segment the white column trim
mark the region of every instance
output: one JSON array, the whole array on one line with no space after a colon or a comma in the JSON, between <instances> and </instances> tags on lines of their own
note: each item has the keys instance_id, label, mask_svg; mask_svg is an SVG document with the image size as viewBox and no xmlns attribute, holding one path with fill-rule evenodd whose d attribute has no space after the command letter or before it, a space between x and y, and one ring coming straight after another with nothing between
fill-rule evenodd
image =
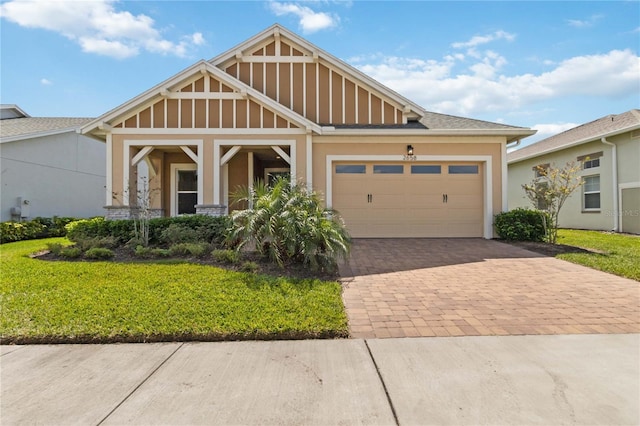
<instances>
[{"instance_id":1,"label":"white column trim","mask_svg":"<svg viewBox=\"0 0 640 426\"><path fill-rule=\"evenodd\" d=\"M312 167L313 161L312 157L313 155L312 151L313 147L312 144L313 138L311 133L306 134L306 182L307 188L310 192L313 188L312 179L313 174L312 173Z\"/></svg>"},{"instance_id":2,"label":"white column trim","mask_svg":"<svg viewBox=\"0 0 640 426\"><path fill-rule=\"evenodd\" d=\"M112 206L113 202L113 147L112 134L107 132L106 137L106 195L106 206Z\"/></svg>"},{"instance_id":3,"label":"white column trim","mask_svg":"<svg viewBox=\"0 0 640 426\"><path fill-rule=\"evenodd\" d=\"M507 142L501 144L501 162L502 184L502 212L508 211L508 175L507 152Z\"/></svg>"},{"instance_id":4,"label":"white column trim","mask_svg":"<svg viewBox=\"0 0 640 426\"><path fill-rule=\"evenodd\" d=\"M462 161L483 163L484 167L484 202L483 225L483 238L488 239L493 238L493 199L492 156L476 155L465 156L449 155L438 156L434 155L420 155L416 157L418 162L427 161ZM326 180L325 199L327 208L332 208L332 192L333 162L342 161L384 161L405 162L402 155L326 155Z\"/></svg>"}]
</instances>

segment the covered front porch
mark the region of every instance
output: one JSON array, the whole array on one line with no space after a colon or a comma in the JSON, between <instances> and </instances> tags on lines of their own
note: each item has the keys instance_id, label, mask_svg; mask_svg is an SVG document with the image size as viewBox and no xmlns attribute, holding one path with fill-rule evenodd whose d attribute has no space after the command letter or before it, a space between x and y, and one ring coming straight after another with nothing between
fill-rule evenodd
<instances>
[{"instance_id":1,"label":"covered front porch","mask_svg":"<svg viewBox=\"0 0 640 426\"><path fill-rule=\"evenodd\" d=\"M163 217L189 214L224 215L234 210L246 208L246 204L233 202L232 195L239 187L250 187L257 181L271 182L280 175L296 176L295 156L296 152L295 140L288 141L276 140L213 140L209 144L202 140L126 141L122 142L122 172L117 174L119 167L112 167L115 173L107 177L107 219L129 219L144 213L151 217ZM117 156L111 151L112 166L118 166L114 160Z\"/></svg>"}]
</instances>

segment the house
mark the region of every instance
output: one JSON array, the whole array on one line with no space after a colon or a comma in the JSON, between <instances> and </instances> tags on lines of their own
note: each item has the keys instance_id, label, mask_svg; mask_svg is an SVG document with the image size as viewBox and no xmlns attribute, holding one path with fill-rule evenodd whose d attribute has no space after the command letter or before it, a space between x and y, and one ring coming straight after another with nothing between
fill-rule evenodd
<instances>
[{"instance_id":1,"label":"house","mask_svg":"<svg viewBox=\"0 0 640 426\"><path fill-rule=\"evenodd\" d=\"M88 217L102 215L104 200L106 151L104 144L94 139L78 133L79 127L93 120L89 118L53 118L31 117L16 105L4 105L0 105L0 166L1 170L0 181L1 194L0 205L0 221L17 220L27 220L34 217L50 217L57 216Z\"/></svg>"},{"instance_id":2,"label":"house","mask_svg":"<svg viewBox=\"0 0 640 426\"><path fill-rule=\"evenodd\" d=\"M218 215L239 207L230 203L230 195L239 185L250 186L257 179L267 180L279 174L288 174L323 195L327 206L339 211L353 237L493 237L493 215L507 208L506 167L507 145L535 132L529 129L430 112L277 24L208 61L200 61L82 127L82 132L104 140L107 148L107 218L126 218L135 213L139 193L148 193L154 216L196 213ZM140 187L141 163L148 171L149 192Z\"/></svg>"},{"instance_id":3,"label":"house","mask_svg":"<svg viewBox=\"0 0 640 426\"><path fill-rule=\"evenodd\" d=\"M583 186L571 195L562 209L559 218L559 226L567 228L587 229L626 232L640 234L640 110L635 109L619 114L612 114L574 128L514 151L508 154L509 202L509 209L530 206L521 185L531 182L534 178L536 166L554 165L561 167L568 163L575 162L580 164L582 169L580 173L584 181Z\"/></svg>"}]
</instances>

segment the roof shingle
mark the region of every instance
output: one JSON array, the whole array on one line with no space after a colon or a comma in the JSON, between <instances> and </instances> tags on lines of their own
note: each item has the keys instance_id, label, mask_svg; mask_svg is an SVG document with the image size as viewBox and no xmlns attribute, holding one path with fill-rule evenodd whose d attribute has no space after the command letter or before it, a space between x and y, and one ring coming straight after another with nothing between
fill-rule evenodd
<instances>
[{"instance_id":1,"label":"roof shingle","mask_svg":"<svg viewBox=\"0 0 640 426\"><path fill-rule=\"evenodd\" d=\"M528 158L533 157L580 143L587 143L605 136L630 130L640 127L640 109L633 109L621 114L612 114L581 125L511 152L506 156L509 163Z\"/></svg>"},{"instance_id":2,"label":"roof shingle","mask_svg":"<svg viewBox=\"0 0 640 426\"><path fill-rule=\"evenodd\" d=\"M0 120L0 139L11 138L25 138L54 132L58 132L66 130L70 131L74 130L91 121L91 118L78 118L31 117L27 118L19 118Z\"/></svg>"}]
</instances>

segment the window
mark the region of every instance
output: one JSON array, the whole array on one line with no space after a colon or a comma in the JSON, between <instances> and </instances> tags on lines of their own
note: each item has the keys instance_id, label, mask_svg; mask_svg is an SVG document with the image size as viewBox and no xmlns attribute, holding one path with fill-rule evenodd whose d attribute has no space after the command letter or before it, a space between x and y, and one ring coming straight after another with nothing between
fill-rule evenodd
<instances>
[{"instance_id":1,"label":"window","mask_svg":"<svg viewBox=\"0 0 640 426\"><path fill-rule=\"evenodd\" d=\"M577 161L582 162L582 169L588 169L595 168L600 166L600 159L603 155L603 151L599 151L601 152L597 152L577 157Z\"/></svg>"},{"instance_id":2,"label":"window","mask_svg":"<svg viewBox=\"0 0 640 426\"><path fill-rule=\"evenodd\" d=\"M403 165L374 165L373 168L373 173L376 174L402 174L404 173L404 169Z\"/></svg>"},{"instance_id":3,"label":"window","mask_svg":"<svg viewBox=\"0 0 640 426\"><path fill-rule=\"evenodd\" d=\"M448 168L448 173L451 174L478 174L478 166L476 165L449 165Z\"/></svg>"},{"instance_id":4,"label":"window","mask_svg":"<svg viewBox=\"0 0 640 426\"><path fill-rule=\"evenodd\" d=\"M598 167L600 166L600 158L596 158L592 159L587 159L583 161L583 169L588 169Z\"/></svg>"},{"instance_id":5,"label":"window","mask_svg":"<svg viewBox=\"0 0 640 426\"><path fill-rule=\"evenodd\" d=\"M441 174L441 166L439 165L411 165L411 173L414 174Z\"/></svg>"},{"instance_id":6,"label":"window","mask_svg":"<svg viewBox=\"0 0 640 426\"><path fill-rule=\"evenodd\" d=\"M194 170L177 170L177 215L186 214L195 214L196 212L195 206L197 203L197 172Z\"/></svg>"},{"instance_id":7,"label":"window","mask_svg":"<svg viewBox=\"0 0 640 426\"><path fill-rule=\"evenodd\" d=\"M366 171L366 166L364 165L336 165L335 173L340 174L364 174Z\"/></svg>"},{"instance_id":8,"label":"window","mask_svg":"<svg viewBox=\"0 0 640 426\"><path fill-rule=\"evenodd\" d=\"M548 182L537 182L536 185L536 192L537 196L536 201L536 208L539 210L548 210L548 205L547 200L544 194L546 194L548 186Z\"/></svg>"},{"instance_id":9,"label":"window","mask_svg":"<svg viewBox=\"0 0 640 426\"><path fill-rule=\"evenodd\" d=\"M600 210L600 175L595 175L593 176L584 176L583 195L583 200L584 210Z\"/></svg>"}]
</instances>

